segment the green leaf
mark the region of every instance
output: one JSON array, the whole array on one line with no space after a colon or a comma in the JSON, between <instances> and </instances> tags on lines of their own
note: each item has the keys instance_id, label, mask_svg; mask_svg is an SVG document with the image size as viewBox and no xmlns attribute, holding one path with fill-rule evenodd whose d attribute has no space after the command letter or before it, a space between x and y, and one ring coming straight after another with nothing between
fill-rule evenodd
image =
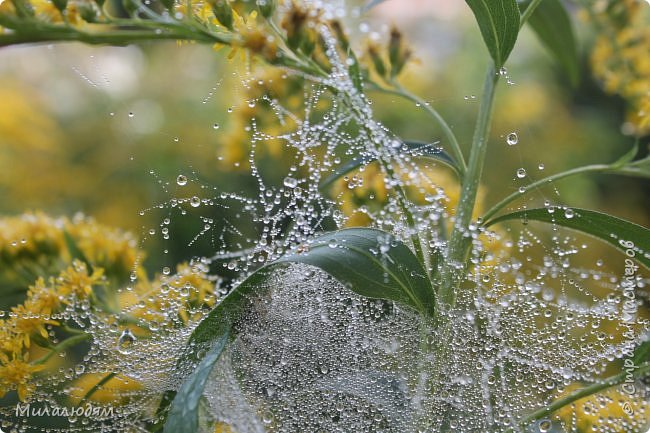
<instances>
[{"instance_id":1,"label":"green leaf","mask_svg":"<svg viewBox=\"0 0 650 433\"><path fill-rule=\"evenodd\" d=\"M650 361L650 340L644 342L635 350L633 360L634 365L638 365L646 361Z\"/></svg>"},{"instance_id":2,"label":"green leaf","mask_svg":"<svg viewBox=\"0 0 650 433\"><path fill-rule=\"evenodd\" d=\"M91 274L93 273L93 269L92 265L83 252L78 246L75 240L68 231L64 231L63 233L65 241L68 251L70 255L73 260L79 260L83 262L87 267L87 271Z\"/></svg>"},{"instance_id":3,"label":"green leaf","mask_svg":"<svg viewBox=\"0 0 650 433\"><path fill-rule=\"evenodd\" d=\"M514 46L518 35L520 24L520 13L517 5L516 0L466 0L474 15L478 24L485 43L496 67L499 68L503 66Z\"/></svg>"},{"instance_id":4,"label":"green leaf","mask_svg":"<svg viewBox=\"0 0 650 433\"><path fill-rule=\"evenodd\" d=\"M309 250L305 253L286 256L278 260L277 263L304 263L318 267L349 287L352 291L366 297L392 300L410 306L423 313L432 315L434 307L433 291L425 269L406 245L390 234L379 230L366 228L354 228L342 230L321 236L308 245Z\"/></svg>"},{"instance_id":5,"label":"green leaf","mask_svg":"<svg viewBox=\"0 0 650 433\"><path fill-rule=\"evenodd\" d=\"M284 266L290 263L306 263L320 268L348 286L352 291L366 297L393 300L413 307L425 314L432 315L434 311L434 292L428 279L426 271L408 247L388 233L379 230L366 228L354 228L333 232L317 238L305 246L306 252L284 257L256 271L243 281L221 301L195 329L190 339L188 357L227 331L239 316L249 295L259 288L278 266Z\"/></svg>"},{"instance_id":6,"label":"green leaf","mask_svg":"<svg viewBox=\"0 0 650 433\"><path fill-rule=\"evenodd\" d=\"M553 208L538 208L514 212L500 216L487 222L484 226L489 226L504 221L516 219L523 220L525 224L530 220L545 222L565 227L591 235L612 245L623 252L630 250L634 252L633 259L650 269L650 230L636 224L596 211L574 208L554 208L554 211L550 212Z\"/></svg>"},{"instance_id":7,"label":"green leaf","mask_svg":"<svg viewBox=\"0 0 650 433\"><path fill-rule=\"evenodd\" d=\"M173 400L163 431L165 433L196 433L198 430L198 415L199 403L201 398L209 376L214 366L223 352L229 337L229 333L227 329L218 339L216 343L203 359L195 370L187 379L183 384Z\"/></svg>"},{"instance_id":8,"label":"green leaf","mask_svg":"<svg viewBox=\"0 0 650 433\"><path fill-rule=\"evenodd\" d=\"M528 22L541 41L565 70L573 86L577 86L580 76L580 70L577 45L577 42L570 15L560 0L543 0L538 6L530 17ZM530 4L532 0L528 0L521 3L522 11Z\"/></svg>"},{"instance_id":9,"label":"green leaf","mask_svg":"<svg viewBox=\"0 0 650 433\"><path fill-rule=\"evenodd\" d=\"M404 141L403 146L404 150L412 156L432 159L442 163L450 167L458 174L459 170L458 166L452 157L434 143L428 143L413 141ZM375 161L375 158L368 156L360 156L349 161L340 166L329 176L321 183L320 188L322 190L329 187L340 178L350 172L356 169Z\"/></svg>"}]
</instances>

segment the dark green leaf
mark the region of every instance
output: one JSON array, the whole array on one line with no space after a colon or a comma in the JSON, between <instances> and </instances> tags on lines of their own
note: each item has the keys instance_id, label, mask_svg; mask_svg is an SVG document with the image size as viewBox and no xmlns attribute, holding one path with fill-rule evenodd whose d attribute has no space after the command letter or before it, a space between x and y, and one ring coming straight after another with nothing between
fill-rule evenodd
<instances>
[{"instance_id":1,"label":"dark green leaf","mask_svg":"<svg viewBox=\"0 0 650 433\"><path fill-rule=\"evenodd\" d=\"M420 157L433 159L446 165L453 169L457 173L459 173L459 169L454 159L447 153L435 144L412 141L404 141L404 151L415 157ZM374 157L366 156L360 156L349 161L340 166L329 176L321 183L320 188L324 189L330 186L340 178L350 172L365 165L375 161Z\"/></svg>"},{"instance_id":2,"label":"dark green leaf","mask_svg":"<svg viewBox=\"0 0 650 433\"><path fill-rule=\"evenodd\" d=\"M299 262L319 267L346 285L353 291L365 297L393 300L410 306L423 313L432 315L434 307L433 292L426 271L415 256L407 246L388 233L379 230L366 228L353 228L342 230L322 236L309 244L307 252L283 257L277 263Z\"/></svg>"},{"instance_id":3,"label":"dark green leaf","mask_svg":"<svg viewBox=\"0 0 650 433\"><path fill-rule=\"evenodd\" d=\"M196 433L198 430L198 415L199 403L209 376L213 368L223 351L229 338L228 334L228 329L219 336L217 341L200 363L196 369L187 379L181 387L173 401L163 431L166 433Z\"/></svg>"},{"instance_id":4,"label":"dark green leaf","mask_svg":"<svg viewBox=\"0 0 650 433\"><path fill-rule=\"evenodd\" d=\"M249 294L257 290L272 273L275 267L292 263L304 263L313 265L322 269L349 286L352 291L367 297L392 300L409 305L427 314L433 314L434 306L433 291L425 270L408 247L389 234L379 230L365 228L343 229L317 238L308 245L306 252L285 257L258 270L242 282L221 301L195 329L190 339L188 357L224 333L239 316Z\"/></svg>"},{"instance_id":5,"label":"dark green leaf","mask_svg":"<svg viewBox=\"0 0 650 433\"><path fill-rule=\"evenodd\" d=\"M560 0L543 0L538 6L530 17L528 22L541 41L557 60L565 70L572 84L577 85L580 75L577 42L570 15ZM529 5L531 1L528 0L521 3L523 9Z\"/></svg>"},{"instance_id":6,"label":"dark green leaf","mask_svg":"<svg viewBox=\"0 0 650 433\"><path fill-rule=\"evenodd\" d=\"M539 208L510 213L496 218L487 222L486 226L509 220L518 219L526 222L530 220L540 221L554 224L585 233L602 240L614 246L624 252L630 250L634 252L633 259L650 269L650 230L636 224L596 211L574 208L565 209L557 208L552 212L548 211L552 208Z\"/></svg>"},{"instance_id":7,"label":"dark green leaf","mask_svg":"<svg viewBox=\"0 0 650 433\"><path fill-rule=\"evenodd\" d=\"M514 46L518 35L520 24L520 13L517 5L516 0L466 0L466 2L472 10L478 24L485 43L497 69L503 66Z\"/></svg>"}]
</instances>

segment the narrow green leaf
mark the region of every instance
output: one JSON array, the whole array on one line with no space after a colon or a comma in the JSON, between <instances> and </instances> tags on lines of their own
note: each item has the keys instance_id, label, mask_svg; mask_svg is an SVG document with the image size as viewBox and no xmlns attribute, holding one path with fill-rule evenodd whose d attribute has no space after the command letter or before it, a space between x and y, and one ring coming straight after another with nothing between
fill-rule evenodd
<instances>
[{"instance_id":1,"label":"narrow green leaf","mask_svg":"<svg viewBox=\"0 0 650 433\"><path fill-rule=\"evenodd\" d=\"M404 151L415 157L420 157L432 159L442 163L453 169L458 175L459 169L455 160L446 152L439 147L434 143L428 143L413 141L404 141ZM360 156L349 161L340 166L329 176L321 183L320 188L322 190L327 188L343 176L356 169L375 161L374 158L367 156Z\"/></svg>"},{"instance_id":2,"label":"narrow green leaf","mask_svg":"<svg viewBox=\"0 0 650 433\"><path fill-rule=\"evenodd\" d=\"M611 166L617 169L622 167L628 164L633 161L637 154L639 149L638 146L638 141L630 150L621 156L621 157L611 164Z\"/></svg>"},{"instance_id":3,"label":"narrow green leaf","mask_svg":"<svg viewBox=\"0 0 650 433\"><path fill-rule=\"evenodd\" d=\"M216 343L203 359L195 370L187 379L183 384L173 400L163 431L165 433L196 433L198 430L198 415L199 403L201 398L209 376L214 366L223 352L229 337L227 329L223 334L219 336Z\"/></svg>"},{"instance_id":4,"label":"narrow green leaf","mask_svg":"<svg viewBox=\"0 0 650 433\"><path fill-rule=\"evenodd\" d=\"M633 254L632 258L650 269L650 230L636 224L596 211L574 208L556 208L550 213L551 208L538 208L520 211L500 216L487 222L484 226L489 226L503 221L520 219L525 222L532 220L555 224L588 234L612 245L629 256Z\"/></svg>"},{"instance_id":5,"label":"narrow green leaf","mask_svg":"<svg viewBox=\"0 0 650 433\"><path fill-rule=\"evenodd\" d=\"M650 340L644 342L635 350L633 360L634 365L638 365L646 361L650 361Z\"/></svg>"},{"instance_id":6,"label":"narrow green leaf","mask_svg":"<svg viewBox=\"0 0 650 433\"><path fill-rule=\"evenodd\" d=\"M68 231L64 231L63 233L66 245L69 253L72 259L80 260L85 264L89 273L93 273L93 269L92 265L83 252L78 246L75 240Z\"/></svg>"},{"instance_id":7,"label":"narrow green leaf","mask_svg":"<svg viewBox=\"0 0 650 433\"><path fill-rule=\"evenodd\" d=\"M570 15L560 0L543 0L530 17L528 22L541 41L565 70L573 86L577 86L580 76L580 71L576 36L573 27ZM522 10L530 4L531 0L521 2Z\"/></svg>"},{"instance_id":8,"label":"narrow green leaf","mask_svg":"<svg viewBox=\"0 0 650 433\"><path fill-rule=\"evenodd\" d=\"M499 68L503 66L514 46L518 35L520 24L520 14L516 0L466 0L474 15L478 24L485 43L496 67Z\"/></svg>"}]
</instances>

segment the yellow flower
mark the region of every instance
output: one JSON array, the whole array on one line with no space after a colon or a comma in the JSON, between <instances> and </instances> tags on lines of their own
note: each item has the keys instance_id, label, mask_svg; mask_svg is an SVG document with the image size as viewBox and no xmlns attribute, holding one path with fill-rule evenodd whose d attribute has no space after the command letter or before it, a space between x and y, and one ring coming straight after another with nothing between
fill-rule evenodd
<instances>
[{"instance_id":1,"label":"yellow flower","mask_svg":"<svg viewBox=\"0 0 650 433\"><path fill-rule=\"evenodd\" d=\"M38 312L29 310L26 305L19 305L11 309L14 316L7 322L7 326L14 331L25 348L29 348L31 342L30 337L33 335L39 335L45 339L49 338L45 325L50 324L54 325L58 324L57 322L47 318Z\"/></svg>"},{"instance_id":2,"label":"yellow flower","mask_svg":"<svg viewBox=\"0 0 650 433\"><path fill-rule=\"evenodd\" d=\"M18 359L14 356L11 360L4 362L0 366L0 397L4 396L5 392L16 389L20 400L25 401L34 390L34 384L29 382L35 372L42 370L45 367L41 365L34 365L30 364L25 360Z\"/></svg>"},{"instance_id":3,"label":"yellow flower","mask_svg":"<svg viewBox=\"0 0 650 433\"><path fill-rule=\"evenodd\" d=\"M40 314L49 315L58 310L61 304L61 300L59 294L55 292L52 288L46 286L43 277L39 277L33 286L30 287L27 295L27 299L24 304L26 308L30 311L38 312Z\"/></svg>"},{"instance_id":4,"label":"yellow flower","mask_svg":"<svg viewBox=\"0 0 650 433\"><path fill-rule=\"evenodd\" d=\"M83 299L92 294L92 286L103 283L103 269L99 268L94 269L92 274L89 274L86 264L78 260L74 260L72 266L61 272L60 276L56 279L56 288L57 292L64 296L73 295Z\"/></svg>"}]
</instances>

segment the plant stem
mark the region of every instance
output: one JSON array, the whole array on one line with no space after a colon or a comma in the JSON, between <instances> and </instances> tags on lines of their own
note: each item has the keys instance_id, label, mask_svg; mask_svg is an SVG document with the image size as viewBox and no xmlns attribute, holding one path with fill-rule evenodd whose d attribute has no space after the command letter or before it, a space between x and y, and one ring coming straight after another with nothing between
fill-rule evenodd
<instances>
[{"instance_id":1,"label":"plant stem","mask_svg":"<svg viewBox=\"0 0 650 433\"><path fill-rule=\"evenodd\" d=\"M619 385L627 381L629 374L627 370L599 382L595 383L557 400L548 406L544 407L524 417L517 423L517 427L525 427L534 421L550 415L554 412L579 400L597 393L608 388ZM638 378L650 373L650 363L647 362L640 365L632 374L634 378ZM513 433L515 430L511 428L504 433Z\"/></svg>"},{"instance_id":2,"label":"plant stem","mask_svg":"<svg viewBox=\"0 0 650 433\"><path fill-rule=\"evenodd\" d=\"M447 259L442 271L441 285L439 295L440 303L453 308L456 296L455 289L466 271L466 259L471 243L471 234L469 228L475 204L479 184L487 151L487 147L494 102L495 91L500 75L496 73L494 62L490 62L485 79L482 97L474 133L467 171L464 177L460 198L456 211L455 220L449 243Z\"/></svg>"},{"instance_id":3,"label":"plant stem","mask_svg":"<svg viewBox=\"0 0 650 433\"><path fill-rule=\"evenodd\" d=\"M522 14L520 18L520 28L523 27L535 10L538 7L542 0L532 0Z\"/></svg>"},{"instance_id":4,"label":"plant stem","mask_svg":"<svg viewBox=\"0 0 650 433\"><path fill-rule=\"evenodd\" d=\"M481 218L482 222L481 225L486 226L490 225L488 222L494 215L508 204L520 197L525 195L530 191L536 188L557 180L582 173L595 172L603 172L612 169L611 165L605 164L596 164L592 165L576 168L547 177L534 182L526 186L524 191L522 192L517 191L509 195L496 204L485 213Z\"/></svg>"},{"instance_id":5,"label":"plant stem","mask_svg":"<svg viewBox=\"0 0 650 433\"><path fill-rule=\"evenodd\" d=\"M80 401L78 405L78 407L80 407L98 390L105 384L118 374L114 372L110 372L112 373L109 373L105 376L86 393Z\"/></svg>"},{"instance_id":6,"label":"plant stem","mask_svg":"<svg viewBox=\"0 0 650 433\"><path fill-rule=\"evenodd\" d=\"M91 339L93 335L84 333L68 338L62 342L52 348L52 350L46 355L40 358L32 363L34 365L41 365L47 362L52 356L61 352L81 342Z\"/></svg>"},{"instance_id":7,"label":"plant stem","mask_svg":"<svg viewBox=\"0 0 650 433\"><path fill-rule=\"evenodd\" d=\"M395 82L390 82L394 87L394 89L384 87L376 83L372 82L371 84L378 90L384 93L396 95L402 97L418 104L421 106L435 119L442 129L443 133L449 142L451 151L458 164L461 178L465 173L467 166L463 154L458 141L454 133L449 125L437 110L436 110L428 103L417 96L411 93Z\"/></svg>"},{"instance_id":8,"label":"plant stem","mask_svg":"<svg viewBox=\"0 0 650 433\"><path fill-rule=\"evenodd\" d=\"M11 45L33 43L46 43L72 41L76 41L94 45L101 45L105 44L114 45L126 45L141 41L152 40L186 40L217 43L222 41L217 40L212 36L203 33L199 33L184 31L165 31L158 33L148 30L128 30L106 31L99 33L89 33L80 31L70 27L52 27L43 30L32 32L17 32L0 34L0 47Z\"/></svg>"}]
</instances>

